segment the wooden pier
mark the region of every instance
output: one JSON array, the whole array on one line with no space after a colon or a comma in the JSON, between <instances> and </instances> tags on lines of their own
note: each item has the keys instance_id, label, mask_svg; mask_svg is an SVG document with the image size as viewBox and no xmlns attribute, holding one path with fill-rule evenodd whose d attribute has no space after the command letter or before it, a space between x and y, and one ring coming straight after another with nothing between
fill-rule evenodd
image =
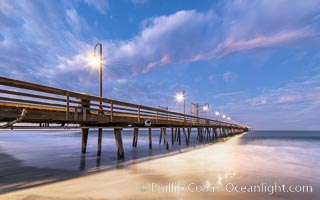
<instances>
[{"instance_id":1,"label":"wooden pier","mask_svg":"<svg viewBox=\"0 0 320 200\"><path fill-rule=\"evenodd\" d=\"M90 128L98 128L97 155L101 156L102 140L102 132L103 128L113 128L117 149L117 154L120 159L124 158L124 151L121 132L123 128L132 128L133 132L133 137L132 148L137 147L138 142L139 128L148 128L149 138L149 148L152 149L152 129L156 128L160 129L159 144L163 142L169 150L169 131L171 134L171 145L177 143L181 145L182 136L187 146L190 142L190 137L192 130L197 130L197 139L201 142L214 140L218 138L230 136L248 131L247 127L242 125L213 120L152 107L104 98L82 93L65 90L27 82L1 77L0 78L0 122L4 122L0 129L49 128L61 128L76 127L82 129L82 144L81 149L82 153L86 153L87 142ZM28 125L19 126L22 122Z\"/></svg>"}]
</instances>

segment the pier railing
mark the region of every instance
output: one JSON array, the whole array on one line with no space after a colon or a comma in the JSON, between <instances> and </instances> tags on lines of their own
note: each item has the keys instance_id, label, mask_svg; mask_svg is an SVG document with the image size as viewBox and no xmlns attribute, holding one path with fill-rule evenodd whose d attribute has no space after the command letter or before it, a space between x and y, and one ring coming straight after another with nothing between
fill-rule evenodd
<instances>
[{"instance_id":1,"label":"pier railing","mask_svg":"<svg viewBox=\"0 0 320 200\"><path fill-rule=\"evenodd\" d=\"M116 122L115 118L124 117L132 119L131 122L138 123L145 123L145 120L149 120L156 124L166 123L167 124L173 124L177 123L189 125L202 125L240 128L240 125L194 116L147 106L120 101L107 98L102 98L88 94L70 91L22 81L1 77L0 78L0 106L7 106L14 107L57 111L65 113L65 117L64 121L67 123L77 123L77 121L87 121L87 115L99 116L100 122L105 120L108 123ZM81 120L79 119L78 115L81 116Z\"/></svg>"}]
</instances>

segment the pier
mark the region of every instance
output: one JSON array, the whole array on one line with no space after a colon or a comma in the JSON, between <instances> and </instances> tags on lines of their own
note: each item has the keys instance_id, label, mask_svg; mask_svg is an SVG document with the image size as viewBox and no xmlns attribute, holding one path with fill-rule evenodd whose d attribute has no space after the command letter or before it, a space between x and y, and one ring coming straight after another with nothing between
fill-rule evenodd
<instances>
[{"instance_id":1,"label":"pier","mask_svg":"<svg viewBox=\"0 0 320 200\"><path fill-rule=\"evenodd\" d=\"M132 129L132 147L134 148L138 146L139 129L143 128L148 130L149 142L149 149L152 149L152 137L157 137L152 134L152 129L160 129L159 140L159 144L163 143L168 151L171 145L179 145L183 142L189 146L192 130L196 130L197 138L199 142L210 141L243 133L248 131L248 127L242 125L204 118L172 111L121 101L91 95L32 83L23 81L0 77L0 121L4 124L0 125L0 129L38 129L59 128L63 129L78 128L82 130L81 152L86 154L87 143L89 135L89 129L98 129L97 156L101 156L102 140L102 132L104 128L110 128L114 129L114 135L117 148L117 155L119 159L123 159L125 155L122 139L122 129L127 128Z\"/></svg>"}]
</instances>

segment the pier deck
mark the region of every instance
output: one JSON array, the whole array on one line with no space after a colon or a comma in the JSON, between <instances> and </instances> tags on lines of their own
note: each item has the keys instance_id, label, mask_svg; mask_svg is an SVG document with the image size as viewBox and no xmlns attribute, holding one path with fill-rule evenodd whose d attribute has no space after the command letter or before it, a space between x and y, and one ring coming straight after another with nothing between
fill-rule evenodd
<instances>
[{"instance_id":1,"label":"pier deck","mask_svg":"<svg viewBox=\"0 0 320 200\"><path fill-rule=\"evenodd\" d=\"M181 144L181 139L180 132L183 132L187 145L189 142L192 128L198 129L198 140L201 142L205 134L211 139L239 134L247 131L247 127L241 125L194 116L147 106L94 96L93 95L70 91L42 85L1 77L0 78L0 122L5 122L5 124L0 126L2 129L7 128L9 129L18 128L17 124L21 123L33 125L29 127L45 127L50 128L53 124L66 128L70 125L75 125L82 129L82 152L86 153L86 145L88 136L89 128L98 128L99 132L98 143L98 155L101 155L101 145L102 129L107 127L114 128L115 138L118 149L118 157L124 158L121 132L122 128L133 128L133 147L137 147L138 128L149 128L149 135L150 141L149 148L152 148L151 139L152 128L160 128L160 143L163 134L164 141L169 149L166 129L171 129L172 137ZM21 128L26 128L29 126L24 126Z\"/></svg>"}]
</instances>

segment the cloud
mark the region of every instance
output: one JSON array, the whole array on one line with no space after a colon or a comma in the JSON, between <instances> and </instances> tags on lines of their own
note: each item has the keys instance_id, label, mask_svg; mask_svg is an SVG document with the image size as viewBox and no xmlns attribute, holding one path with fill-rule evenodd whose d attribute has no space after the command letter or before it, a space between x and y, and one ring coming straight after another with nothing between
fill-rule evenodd
<instances>
[{"instance_id":1,"label":"cloud","mask_svg":"<svg viewBox=\"0 0 320 200\"><path fill-rule=\"evenodd\" d=\"M251 121L256 124L257 127L266 129L269 126L274 128L285 129L302 129L314 130L320 128L319 124L317 123L320 109L320 75L315 75L310 77L306 77L302 80L298 80L279 88L266 90L263 95L247 100L243 107L247 108L247 112L251 117ZM264 119L257 120L259 115L260 114L265 112L268 117ZM267 124L264 122L275 122L272 124ZM257 116L256 120L254 116Z\"/></svg>"},{"instance_id":2,"label":"cloud","mask_svg":"<svg viewBox=\"0 0 320 200\"><path fill-rule=\"evenodd\" d=\"M71 8L72 9L67 9L66 12L67 20L70 26L73 30L75 33L79 33L83 31L88 31L90 29L89 26L84 19L80 16L78 14L76 10Z\"/></svg>"},{"instance_id":3,"label":"cloud","mask_svg":"<svg viewBox=\"0 0 320 200\"><path fill-rule=\"evenodd\" d=\"M229 72L225 72L223 75L223 80L226 82L230 82L235 80L237 76L235 73L228 71Z\"/></svg>"},{"instance_id":4,"label":"cloud","mask_svg":"<svg viewBox=\"0 0 320 200\"><path fill-rule=\"evenodd\" d=\"M285 0L271 1L265 0L253 2L249 0L235 0L233 1L227 1L224 7L224 19L223 26L227 34L227 38L237 41L238 40L248 40L252 37L253 38L263 35L274 35L282 30L293 30L300 29L302 24L309 23L307 24L312 24L312 18L316 17L319 13L320 2L316 0L311 0L307 2Z\"/></svg>"},{"instance_id":5,"label":"cloud","mask_svg":"<svg viewBox=\"0 0 320 200\"><path fill-rule=\"evenodd\" d=\"M316 30L313 24L303 24L305 19L316 14L320 9L313 6L318 5L318 1L310 1L306 5L298 2L291 2L289 6L286 1L280 1L277 3L267 1L255 2L254 9L245 9L253 7L249 1L231 1L234 3L226 3L221 15L213 9L206 12L201 12L194 10L182 10L170 15L164 15L144 20L141 24L142 29L139 34L127 41L108 41L106 46L110 46L109 50L106 56L116 60L127 60L128 63L133 63L128 70L130 75L137 75L142 73L146 73L155 68L174 63L199 61L204 60L217 59L233 53L247 51L253 49L263 48L286 47L316 36ZM286 20L276 18L275 11L280 12L279 8L286 9L284 17ZM300 12L300 7L304 7L308 12L304 11ZM292 15L295 21L289 20ZM236 30L229 27L238 27ZM235 17L234 13L238 13Z\"/></svg>"},{"instance_id":6,"label":"cloud","mask_svg":"<svg viewBox=\"0 0 320 200\"><path fill-rule=\"evenodd\" d=\"M54 86L60 86L64 83L64 87L71 85L79 79L79 69L83 65L71 66L74 64L79 64L82 60L75 62L69 62L67 67L66 62L76 58L82 52L86 52L90 45L79 39L78 32L90 29L89 28L77 11L57 1L43 1L39 2L35 1L24 3L20 1L6 1L2 0L1 3L4 2L10 6L3 7L0 16L0 33L3 39L0 43L0 68L3 76L29 81L46 84L50 84ZM67 74L70 68L74 68L77 73L72 73L73 78L62 82L58 79L62 76L56 76L60 74ZM2 13L10 13L7 15L2 15ZM61 68L64 64L65 68Z\"/></svg>"},{"instance_id":7,"label":"cloud","mask_svg":"<svg viewBox=\"0 0 320 200\"><path fill-rule=\"evenodd\" d=\"M318 31L317 17L320 9L319 1L253 1L241 1L228 1L222 4L220 10L213 8L207 11L187 10L181 10L167 15L157 16L143 20L140 25L140 29L137 34L126 40L106 40L102 41L104 49L104 91L108 97L155 106L159 103L177 109L182 106L168 103L168 99L180 88L190 91L195 88L180 85L178 80L174 79L170 82L161 82L157 80L137 80L140 74L148 72L158 67L168 66L173 63L190 62L214 59L220 59L231 54L251 50L266 49L282 47L290 47L294 45L308 49L304 42L319 36ZM80 1L31 1L25 2L0 0L0 64L1 76L9 77L94 94L98 94L97 85L98 72L87 66L87 56L92 53L92 48L99 38L95 38L95 33L91 32L90 25L84 21L78 6ZM227 99L231 103L225 105L224 109L237 117L237 113L247 113L243 121L253 121L258 127L262 124L257 116L263 113L269 113L263 118L270 121L279 121L285 117L293 121L295 113L311 116L319 116L319 77L314 76L289 84L277 89L268 89L248 99L247 94L228 93L215 95L214 99ZM98 1L86 0L85 3L105 15L109 9L109 1ZM188 92L188 101L200 102L204 99L202 91ZM199 80L216 81L216 76L207 77L204 73ZM227 81L232 80L232 72L226 72L223 77ZM78 32L86 32L85 38L80 36Z\"/></svg>"},{"instance_id":8,"label":"cloud","mask_svg":"<svg viewBox=\"0 0 320 200\"><path fill-rule=\"evenodd\" d=\"M253 106L262 105L266 105L268 102L266 97L256 97L258 98L254 98L246 101L250 104L249 105Z\"/></svg>"},{"instance_id":9,"label":"cloud","mask_svg":"<svg viewBox=\"0 0 320 200\"><path fill-rule=\"evenodd\" d=\"M105 15L105 13L106 15L109 8L109 0L84 0L85 4L86 3L90 6L92 6L96 8L100 13Z\"/></svg>"},{"instance_id":10,"label":"cloud","mask_svg":"<svg viewBox=\"0 0 320 200\"><path fill-rule=\"evenodd\" d=\"M0 12L6 15L9 15L11 11L15 10L14 9L13 6L8 2L10 1L2 0L0 2Z\"/></svg>"},{"instance_id":11,"label":"cloud","mask_svg":"<svg viewBox=\"0 0 320 200\"><path fill-rule=\"evenodd\" d=\"M108 40L102 41L104 48L104 56L108 78L119 79L146 73L155 68L165 66L173 63L188 62L220 58L236 52L246 51L252 49L285 46L314 36L314 29L312 24L306 25L298 22L313 14L318 8L309 2L302 6L311 12L300 11L304 14L296 13L296 7L301 4L294 2L289 5L288 15L294 17L297 21L287 21L277 22L275 27L270 26L275 19L272 13L274 6L285 7L285 2L275 4L271 2L258 2L257 9L244 9L252 6L248 1L235 2L223 4L222 12L217 12L213 9L203 12L192 10L182 10L169 15L164 15L146 19L141 22L141 29L139 33L128 40ZM71 8L62 2L55 4L50 1L46 1L39 4L35 2L23 3L2 0L1 12L5 14L0 21L0 25L5 28L0 31L1 37L2 66L8 63L15 66L11 72L5 71L5 75L16 74L20 70L32 77L42 76L28 72L33 68L43 68L53 71L57 70L63 73L71 69L75 69L75 81L86 75L80 66L84 66L83 59L75 62L75 59L87 56L87 52L91 50L92 43L89 39L85 41L77 35L81 32L86 32L86 39L92 37L90 27L77 11L75 6ZM104 15L109 7L109 1L102 1L86 0L85 3L98 9ZM262 27L260 22L268 23L268 28ZM239 35L235 34L234 26L238 27ZM247 20L251 16L255 16L254 21ZM225 74L225 80L229 80L231 76ZM61 17L61 13L65 13L66 18ZM264 13L262 9L266 9L270 12ZM263 13L263 17L259 17L258 13ZM55 75L47 79L54 79ZM17 69L25 64L24 68ZM234 12L240 14L234 16Z\"/></svg>"},{"instance_id":12,"label":"cloud","mask_svg":"<svg viewBox=\"0 0 320 200\"><path fill-rule=\"evenodd\" d=\"M232 92L220 93L213 96L214 99L226 99L230 100L233 99L237 99L241 98L242 99L246 97L248 95L247 92L243 91L236 91Z\"/></svg>"},{"instance_id":13,"label":"cloud","mask_svg":"<svg viewBox=\"0 0 320 200\"><path fill-rule=\"evenodd\" d=\"M232 39L227 39L219 44L211 51L204 53L197 54L192 60L194 61L201 60L206 60L210 59L219 58L235 52L239 52L257 48L276 47L286 46L287 45L293 43L302 39L310 37L315 35L315 33L306 27L298 30L289 31L285 31L269 36L261 36L249 39L250 40L241 40L235 41Z\"/></svg>"},{"instance_id":14,"label":"cloud","mask_svg":"<svg viewBox=\"0 0 320 200\"><path fill-rule=\"evenodd\" d=\"M105 56L111 60L125 60L133 65L127 71L131 71L131 75L136 75L141 73L145 73L156 67L178 62L186 59L204 48L209 48L215 39L209 39L209 35L213 32L215 15L211 12L202 13L194 10L188 11L183 10L167 16L160 16L143 21L142 29L140 33L132 39L128 41L109 41L106 46L109 48Z\"/></svg>"},{"instance_id":15,"label":"cloud","mask_svg":"<svg viewBox=\"0 0 320 200\"><path fill-rule=\"evenodd\" d=\"M248 92L244 91L226 93L216 94L213 98L217 100L225 100L226 104L222 106L222 110L233 118L251 124L256 129L264 129L271 130L269 129L298 130L319 130L320 126L318 122L318 117L320 114L320 73L315 73L315 74L303 77L304 78L299 77L286 84L281 87L270 89L271 88L259 89L254 95L253 91Z\"/></svg>"},{"instance_id":16,"label":"cloud","mask_svg":"<svg viewBox=\"0 0 320 200\"><path fill-rule=\"evenodd\" d=\"M270 89L266 90L263 94L258 97L253 98L246 101L249 105L254 106L259 106L263 105L268 106L273 105L280 105L278 106L284 105L284 106L301 104L308 105L315 104L320 106L320 75L314 75L316 76L306 78L301 82L294 82L290 83L283 87L276 89Z\"/></svg>"},{"instance_id":17,"label":"cloud","mask_svg":"<svg viewBox=\"0 0 320 200\"><path fill-rule=\"evenodd\" d=\"M316 67L315 66L314 71L320 71L320 66Z\"/></svg>"},{"instance_id":18,"label":"cloud","mask_svg":"<svg viewBox=\"0 0 320 200\"><path fill-rule=\"evenodd\" d=\"M223 74L223 78L225 82L229 82L231 79L232 73L230 72L226 72Z\"/></svg>"}]
</instances>

